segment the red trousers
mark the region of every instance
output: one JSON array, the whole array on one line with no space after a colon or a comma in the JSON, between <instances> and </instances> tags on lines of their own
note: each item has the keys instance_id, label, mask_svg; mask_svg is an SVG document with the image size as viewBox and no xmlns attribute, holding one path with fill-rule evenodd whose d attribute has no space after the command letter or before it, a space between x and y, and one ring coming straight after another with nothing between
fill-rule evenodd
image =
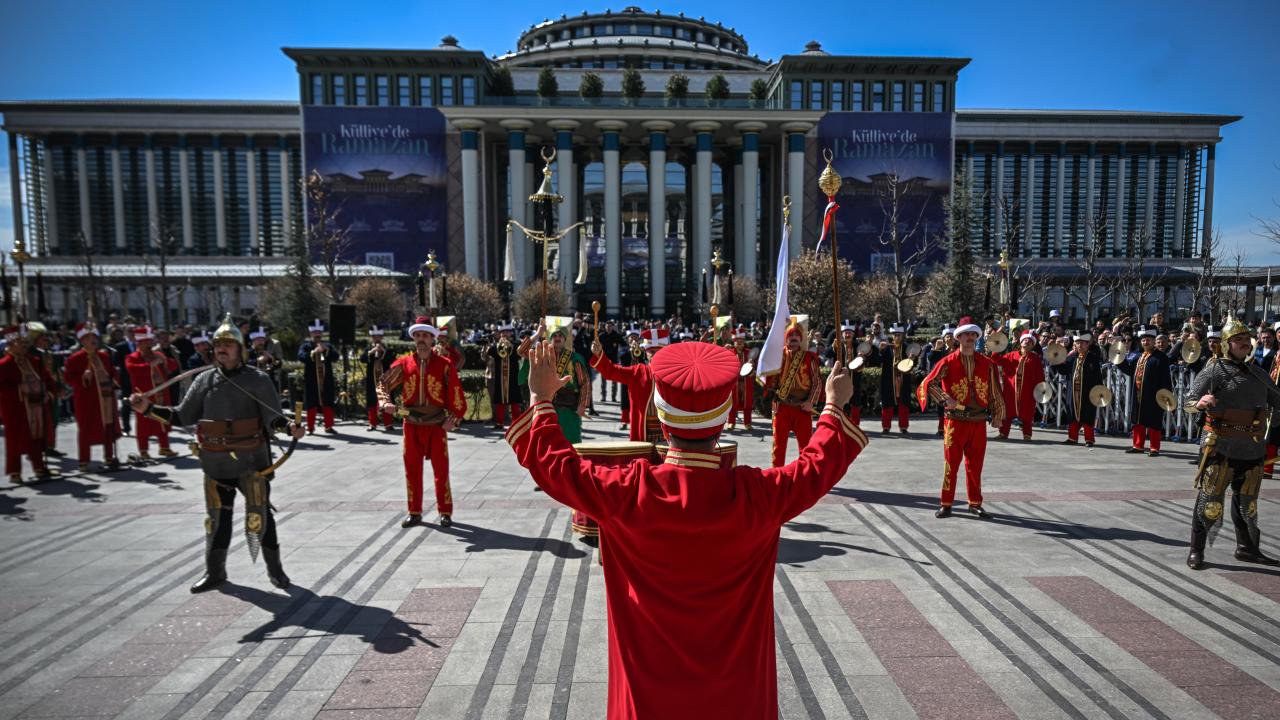
<instances>
[{"instance_id":1,"label":"red trousers","mask_svg":"<svg viewBox=\"0 0 1280 720\"><path fill-rule=\"evenodd\" d=\"M43 457L44 447L44 440L30 442L25 448L14 442L5 442L5 475L16 475L21 473L21 457L25 454L31 463L33 470L39 473L45 469Z\"/></svg>"},{"instance_id":2,"label":"red trousers","mask_svg":"<svg viewBox=\"0 0 1280 720\"><path fill-rule=\"evenodd\" d=\"M1276 457L1277 450L1277 446L1272 444L1266 444L1265 458L1270 459ZM1268 463L1264 465L1264 475L1271 476L1273 472L1273 463Z\"/></svg>"},{"instance_id":3,"label":"red trousers","mask_svg":"<svg viewBox=\"0 0 1280 720\"><path fill-rule=\"evenodd\" d=\"M114 439L99 443L90 443L84 432L78 432L78 459L80 463L85 464L89 462L91 458L91 449L94 444L101 444L104 448L104 461L109 461L115 457L116 443ZM107 433L115 432L112 430L106 430Z\"/></svg>"},{"instance_id":4,"label":"red trousers","mask_svg":"<svg viewBox=\"0 0 1280 720\"><path fill-rule=\"evenodd\" d=\"M982 505L981 477L987 441L986 425L983 421L956 420L948 418L944 422L944 475L941 496L941 505L950 507L954 501L956 481L960 463L964 461L967 485L967 498L970 507L978 507Z\"/></svg>"},{"instance_id":5,"label":"red trousers","mask_svg":"<svg viewBox=\"0 0 1280 720\"><path fill-rule=\"evenodd\" d=\"M512 403L508 404L495 404L493 407L495 425L500 427L506 425L506 419L508 408L510 411L510 419L513 421L521 412L522 406L517 403Z\"/></svg>"},{"instance_id":6,"label":"red trousers","mask_svg":"<svg viewBox=\"0 0 1280 720\"><path fill-rule=\"evenodd\" d=\"M1025 411L1025 414L1019 414L1018 419L1020 420L1022 433L1024 438L1029 439L1032 437L1035 409L1032 407ZM1008 437L1012 426L1013 418L1007 415L1000 426L999 433L1002 437Z\"/></svg>"},{"instance_id":7,"label":"red trousers","mask_svg":"<svg viewBox=\"0 0 1280 720\"><path fill-rule=\"evenodd\" d=\"M406 479L408 514L421 515L423 511L423 460L430 460L434 477L437 509L440 514L452 515L452 501L449 480L449 465L447 447L447 435L442 426L414 424L406 420L403 424L403 455Z\"/></svg>"},{"instance_id":8,"label":"red trousers","mask_svg":"<svg viewBox=\"0 0 1280 720\"><path fill-rule=\"evenodd\" d=\"M151 420L138 413L134 413L137 415L135 424L137 444L140 453L149 453L149 439L155 436L161 449L170 449L169 434L166 426Z\"/></svg>"},{"instance_id":9,"label":"red trousers","mask_svg":"<svg viewBox=\"0 0 1280 720\"><path fill-rule=\"evenodd\" d=\"M378 427L378 417L381 416L383 425L389 428L393 425L393 414L386 412L379 413L378 407L375 405L367 408L367 416L370 427Z\"/></svg>"},{"instance_id":10,"label":"red trousers","mask_svg":"<svg viewBox=\"0 0 1280 720\"><path fill-rule=\"evenodd\" d=\"M800 407L776 403L774 407L773 425L772 466L779 467L784 466L788 437L791 433L795 433L799 449L803 449L808 443L812 434L812 418L811 413Z\"/></svg>"},{"instance_id":11,"label":"red trousers","mask_svg":"<svg viewBox=\"0 0 1280 720\"><path fill-rule=\"evenodd\" d=\"M332 429L334 425L334 410L332 406L325 406L321 408L323 415L324 427L327 429ZM306 410L307 431L313 431L315 427L315 423L317 412L317 408L311 408Z\"/></svg>"},{"instance_id":12,"label":"red trousers","mask_svg":"<svg viewBox=\"0 0 1280 720\"><path fill-rule=\"evenodd\" d=\"M745 388L735 388L733 395L733 402L727 425L733 428L737 423L737 416L741 411L744 427L751 429L751 414L753 402L752 389L749 384L752 380L740 381L740 384L747 384Z\"/></svg>"},{"instance_id":13,"label":"red trousers","mask_svg":"<svg viewBox=\"0 0 1280 720\"><path fill-rule=\"evenodd\" d=\"M898 418L898 424L900 429L905 430L909 428L909 416L910 412L909 407L905 404L901 404L896 407ZM894 414L894 407L890 406L882 407L882 426L885 431L889 430L891 425Z\"/></svg>"},{"instance_id":14,"label":"red trousers","mask_svg":"<svg viewBox=\"0 0 1280 720\"><path fill-rule=\"evenodd\" d=\"M1070 440L1076 441L1083 426L1085 443L1093 443L1095 440L1095 429L1093 425L1089 424L1086 425L1078 422L1073 422L1069 424L1068 432Z\"/></svg>"},{"instance_id":15,"label":"red trousers","mask_svg":"<svg viewBox=\"0 0 1280 720\"><path fill-rule=\"evenodd\" d=\"M1140 449L1144 447L1145 440L1149 438L1151 450L1158 452L1160 449L1162 434L1161 430L1146 427L1142 425L1135 425L1133 429L1133 447Z\"/></svg>"},{"instance_id":16,"label":"red trousers","mask_svg":"<svg viewBox=\"0 0 1280 720\"><path fill-rule=\"evenodd\" d=\"M861 407L857 405L851 404L846 407L846 412L850 420L855 426L860 427L861 411Z\"/></svg>"}]
</instances>

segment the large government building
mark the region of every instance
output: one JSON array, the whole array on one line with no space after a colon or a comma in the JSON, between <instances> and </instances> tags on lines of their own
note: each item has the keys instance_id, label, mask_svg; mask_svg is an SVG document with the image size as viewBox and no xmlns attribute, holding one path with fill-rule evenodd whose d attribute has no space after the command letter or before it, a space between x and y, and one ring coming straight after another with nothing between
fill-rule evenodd
<instances>
[{"instance_id":1,"label":"large government building","mask_svg":"<svg viewBox=\"0 0 1280 720\"><path fill-rule=\"evenodd\" d=\"M509 218L531 225L528 197L541 183L543 159L553 147L559 223L585 222L560 243L555 272L581 309L600 299L611 314L636 318L698 312L701 275L717 249L736 273L769 284L782 235L782 198L792 197L790 254L817 243L825 202L817 186L824 150L834 147L850 198L839 213L841 248L864 271L885 263L883 220L858 214L855 194L892 172L921 173L920 156L946 168L918 184L948 191L964 175L976 203L975 251L990 265L1002 251L1045 272L1071 275L1088 243L1096 243L1103 268L1140 252L1169 279L1192 273L1213 221L1215 145L1237 116L1121 111L959 108L968 58L837 55L815 42L773 61L759 58L741 34L715 21L630 8L545 21L528 28L506 55L465 48L452 36L430 50L283 48L299 77L297 100L281 102L122 100L0 102L10 152L15 238L34 257L25 266L30 305L36 305L32 277L39 271L50 312L83 316L82 279L88 270L113 285L118 305L149 316L147 294L163 254L169 283L183 287L172 320L209 321L211 305L253 311L260 285L281 276L308 217L302 179L315 171L352 200L334 216L349 235L347 274L375 273L408 279L433 249L448 269L522 287L542 273L542 249L506 225Z\"/></svg>"}]
</instances>

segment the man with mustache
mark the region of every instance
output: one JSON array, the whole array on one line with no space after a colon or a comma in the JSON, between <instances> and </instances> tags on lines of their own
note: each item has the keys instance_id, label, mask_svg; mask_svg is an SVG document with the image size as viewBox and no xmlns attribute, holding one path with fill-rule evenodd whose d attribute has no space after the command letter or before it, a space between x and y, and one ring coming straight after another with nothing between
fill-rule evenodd
<instances>
[{"instance_id":1,"label":"man with mustache","mask_svg":"<svg viewBox=\"0 0 1280 720\"><path fill-rule=\"evenodd\" d=\"M76 337L82 347L69 356L63 368L63 380L72 388L74 412L77 426L79 471L83 473L89 469L91 446L101 444L104 450L103 470L110 471L120 470L121 465L116 456L116 440L123 435L114 394L120 380L111 354L100 348L99 331L90 323L84 323L76 328Z\"/></svg>"},{"instance_id":2,"label":"man with mustache","mask_svg":"<svg viewBox=\"0 0 1280 720\"><path fill-rule=\"evenodd\" d=\"M45 404L54 391L54 381L43 363L30 353L31 346L27 326L23 324L6 328L3 333L7 342L4 354L0 359L0 414L5 430L5 471L11 483L21 484L21 455L27 455L38 478L45 480L53 474L45 463L44 455L49 435L53 430L48 421Z\"/></svg>"}]
</instances>

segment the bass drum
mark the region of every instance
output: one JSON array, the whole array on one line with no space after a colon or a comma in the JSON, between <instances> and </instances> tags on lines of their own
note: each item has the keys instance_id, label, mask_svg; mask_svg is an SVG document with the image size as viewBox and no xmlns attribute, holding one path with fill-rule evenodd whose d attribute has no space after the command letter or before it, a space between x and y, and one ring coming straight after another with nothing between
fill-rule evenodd
<instances>
[{"instance_id":1,"label":"bass drum","mask_svg":"<svg viewBox=\"0 0 1280 720\"><path fill-rule=\"evenodd\" d=\"M718 443L714 453L719 456L721 469L731 469L737 466L738 447L735 441L722 441ZM664 463L670 446L664 444L654 444L653 461L658 464Z\"/></svg>"},{"instance_id":2,"label":"bass drum","mask_svg":"<svg viewBox=\"0 0 1280 720\"><path fill-rule=\"evenodd\" d=\"M583 459L587 459L598 465L609 467L624 467L636 459L651 460L654 452L654 445L648 442L628 441L589 441L576 444L573 447ZM599 537L599 524L581 511L574 510L572 517L572 528L574 532L585 537Z\"/></svg>"}]
</instances>

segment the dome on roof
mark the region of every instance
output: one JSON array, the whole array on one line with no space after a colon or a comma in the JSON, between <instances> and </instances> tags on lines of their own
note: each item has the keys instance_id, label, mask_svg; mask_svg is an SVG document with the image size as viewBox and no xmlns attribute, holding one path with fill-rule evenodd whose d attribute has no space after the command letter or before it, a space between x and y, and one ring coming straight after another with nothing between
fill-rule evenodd
<instances>
[{"instance_id":1,"label":"dome on roof","mask_svg":"<svg viewBox=\"0 0 1280 720\"><path fill-rule=\"evenodd\" d=\"M830 54L823 50L822 49L821 44L815 40L810 40L805 46L804 55L821 55L825 56Z\"/></svg>"},{"instance_id":2,"label":"dome on roof","mask_svg":"<svg viewBox=\"0 0 1280 720\"><path fill-rule=\"evenodd\" d=\"M438 49L443 49L447 50L452 49L457 50L461 50L458 39L451 35L445 35L442 39Z\"/></svg>"}]
</instances>

